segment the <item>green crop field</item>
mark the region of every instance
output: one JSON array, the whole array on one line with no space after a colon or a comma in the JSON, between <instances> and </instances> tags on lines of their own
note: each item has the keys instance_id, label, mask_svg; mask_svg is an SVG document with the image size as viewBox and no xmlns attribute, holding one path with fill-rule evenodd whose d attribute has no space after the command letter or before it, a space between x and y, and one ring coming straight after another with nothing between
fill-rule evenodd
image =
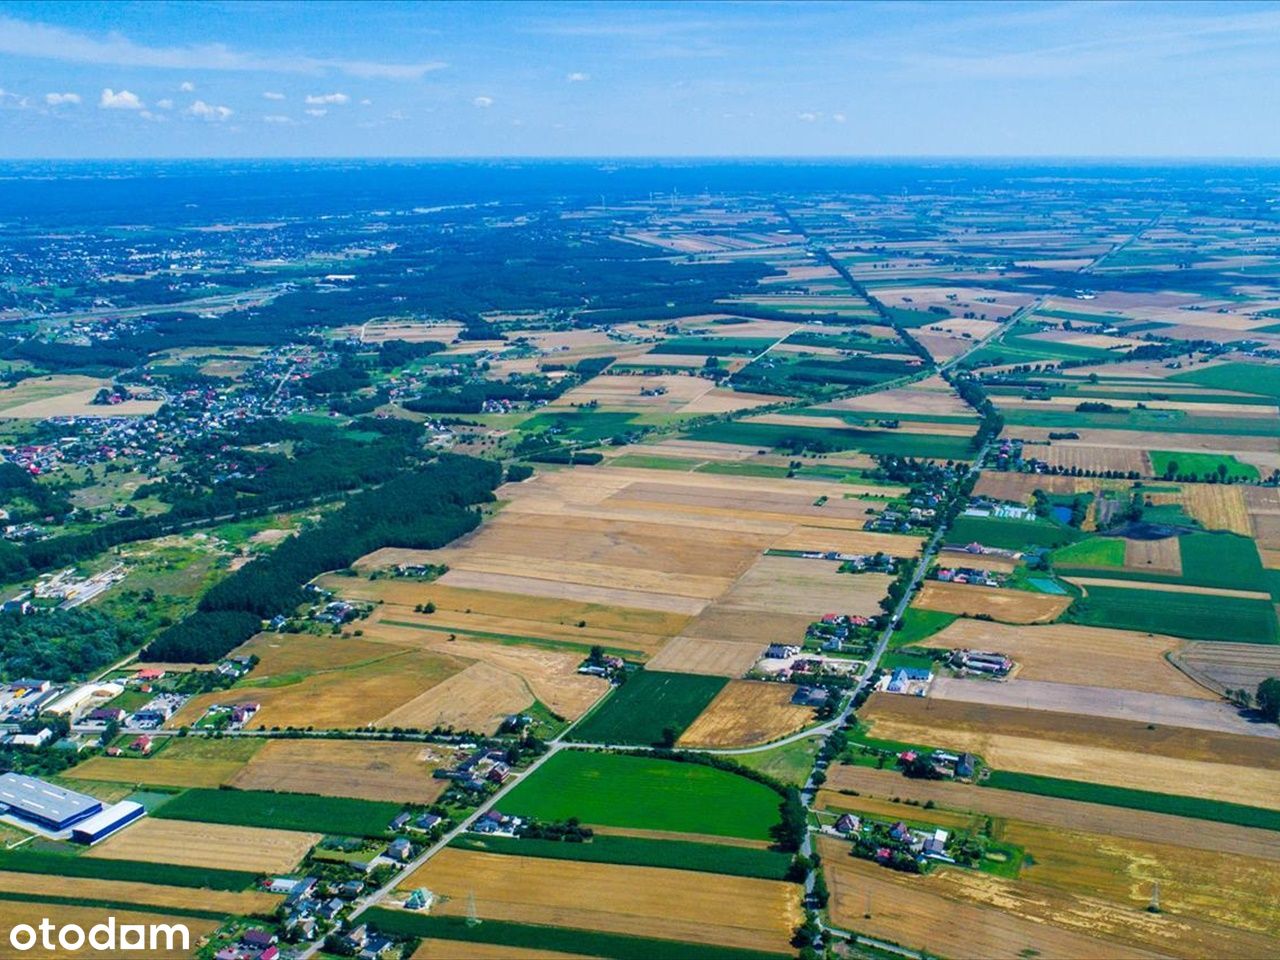
<instances>
[{"instance_id":1,"label":"green crop field","mask_svg":"<svg viewBox=\"0 0 1280 960\"><path fill-rule=\"evenodd\" d=\"M1262 643L1278 642L1275 610L1269 600L1164 591L1090 586L1087 596L1076 600L1064 616L1064 620L1081 624L1160 633L1194 639Z\"/></svg>"},{"instance_id":2,"label":"green crop field","mask_svg":"<svg viewBox=\"0 0 1280 960\"><path fill-rule=\"evenodd\" d=\"M1078 530L1039 520L1029 521L988 517L959 516L953 523L944 538L947 544L965 544L977 542L989 547L1017 550L1033 547L1055 547L1070 543L1083 536Z\"/></svg>"},{"instance_id":3,"label":"green crop field","mask_svg":"<svg viewBox=\"0 0 1280 960\"><path fill-rule=\"evenodd\" d=\"M420 914L375 907L365 913L362 919L382 932L408 938L425 938L493 944L522 948L620 960L773 960L786 955L744 949L559 927L536 925L489 919L477 924L469 923L465 917Z\"/></svg>"},{"instance_id":4,"label":"green crop field","mask_svg":"<svg viewBox=\"0 0 1280 960\"><path fill-rule=\"evenodd\" d=\"M570 738L581 742L638 745L661 744L665 730L673 730L677 739L728 682L724 677L643 671L630 674L629 679L574 728Z\"/></svg>"},{"instance_id":5,"label":"green crop field","mask_svg":"<svg viewBox=\"0 0 1280 960\"><path fill-rule=\"evenodd\" d=\"M601 863L647 866L778 880L784 879L791 861L791 856L776 851L709 843L662 840L635 837L603 835L584 843L495 837L464 836L452 842L451 846L493 853Z\"/></svg>"},{"instance_id":6,"label":"green crop field","mask_svg":"<svg viewBox=\"0 0 1280 960\"><path fill-rule=\"evenodd\" d=\"M1107 570L1107 576L1114 579L1263 592L1269 591L1269 583L1253 541L1248 538L1225 532L1197 532L1182 535L1179 539L1182 573L1178 576L1154 573L1143 570L1123 569ZM1054 554L1054 562L1059 573L1071 573L1071 566L1089 566L1082 560L1069 565L1062 563L1063 556L1075 549L1074 545ZM1161 522L1148 508L1143 517L1152 522ZM1083 575L1097 571L1082 570ZM1094 543L1093 538L1080 545Z\"/></svg>"},{"instance_id":7,"label":"green crop field","mask_svg":"<svg viewBox=\"0 0 1280 960\"><path fill-rule=\"evenodd\" d=\"M787 744L735 756L734 760L741 765L772 777L785 783L799 787L805 783L813 767L820 743L820 737L810 737Z\"/></svg>"},{"instance_id":8,"label":"green crop field","mask_svg":"<svg viewBox=\"0 0 1280 960\"><path fill-rule=\"evenodd\" d=\"M993 770L984 782L987 787L1155 812L1271 830L1280 830L1280 812L1220 801L1175 795L999 770Z\"/></svg>"},{"instance_id":9,"label":"green crop field","mask_svg":"<svg viewBox=\"0 0 1280 960\"><path fill-rule=\"evenodd\" d=\"M1208 454L1152 450L1150 456L1154 475L1158 477L1169 475L1176 476L1189 474L1198 477L1217 475L1238 479L1253 480L1259 479L1259 471L1253 465L1242 463L1234 455ZM1219 474L1218 470L1220 466L1225 469L1225 473Z\"/></svg>"},{"instance_id":10,"label":"green crop field","mask_svg":"<svg viewBox=\"0 0 1280 960\"><path fill-rule=\"evenodd\" d=\"M1083 567L1123 567L1125 555L1125 544L1123 539L1116 537L1091 537L1057 550L1053 553L1052 560L1055 566L1060 568Z\"/></svg>"},{"instance_id":11,"label":"green crop field","mask_svg":"<svg viewBox=\"0 0 1280 960\"><path fill-rule=\"evenodd\" d=\"M892 636L891 643L892 647L897 648L919 643L948 626L958 618L956 614L913 608L908 608L903 614Z\"/></svg>"},{"instance_id":12,"label":"green crop field","mask_svg":"<svg viewBox=\"0 0 1280 960\"><path fill-rule=\"evenodd\" d=\"M503 812L553 821L576 817L588 824L763 839L768 839L770 829L779 819L780 796L764 784L717 768L673 760L565 749L548 760L530 778L518 784L502 802Z\"/></svg>"},{"instance_id":13,"label":"green crop field","mask_svg":"<svg viewBox=\"0 0 1280 960\"><path fill-rule=\"evenodd\" d=\"M686 435L691 439L769 448L780 447L792 449L801 447L826 452L856 450L874 454L890 454L931 459L969 459L973 453L968 438L943 435L899 433L891 431L869 431L821 427L793 426L743 421L732 421L711 424L693 429Z\"/></svg>"},{"instance_id":14,"label":"green crop field","mask_svg":"<svg viewBox=\"0 0 1280 960\"><path fill-rule=\"evenodd\" d=\"M190 789L177 796L153 813L157 818L275 828L288 830L311 831L348 836L380 837L387 832L389 821L402 809L401 804L307 794L215 789Z\"/></svg>"},{"instance_id":15,"label":"green crop field","mask_svg":"<svg viewBox=\"0 0 1280 960\"><path fill-rule=\"evenodd\" d=\"M254 872L179 865L84 857L19 849L0 853L0 870L13 872L43 874L82 878L153 883L181 887L234 891L246 890L258 877Z\"/></svg>"},{"instance_id":16,"label":"green crop field","mask_svg":"<svg viewBox=\"0 0 1280 960\"><path fill-rule=\"evenodd\" d=\"M734 337L677 337L665 341L659 344L650 351L650 355L663 355L754 356L766 350L777 341L771 338Z\"/></svg>"},{"instance_id":17,"label":"green crop field","mask_svg":"<svg viewBox=\"0 0 1280 960\"><path fill-rule=\"evenodd\" d=\"M1280 368L1263 364L1243 363L1229 363L1220 365L1195 369L1173 375L1169 380L1193 383L1202 386L1233 391L1250 393L1280 399Z\"/></svg>"},{"instance_id":18,"label":"green crop field","mask_svg":"<svg viewBox=\"0 0 1280 960\"><path fill-rule=\"evenodd\" d=\"M542 412L523 422L520 428L526 432L554 428L558 429L569 439L589 443L605 439L620 433L625 433L636 418L634 413L585 410L562 412Z\"/></svg>"}]
</instances>

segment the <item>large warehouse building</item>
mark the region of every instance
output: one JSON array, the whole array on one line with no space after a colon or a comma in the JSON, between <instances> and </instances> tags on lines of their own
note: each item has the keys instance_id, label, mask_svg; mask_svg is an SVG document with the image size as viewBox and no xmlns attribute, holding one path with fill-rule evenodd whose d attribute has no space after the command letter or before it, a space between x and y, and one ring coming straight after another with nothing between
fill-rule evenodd
<instances>
[{"instance_id":1,"label":"large warehouse building","mask_svg":"<svg viewBox=\"0 0 1280 960\"><path fill-rule=\"evenodd\" d=\"M102 811L104 805L95 798L58 787L35 778L10 772L0 775L0 808L20 821L26 821L47 831L62 831Z\"/></svg>"},{"instance_id":2,"label":"large warehouse building","mask_svg":"<svg viewBox=\"0 0 1280 960\"><path fill-rule=\"evenodd\" d=\"M82 821L73 827L72 836L75 841L89 845L97 843L145 814L145 810L141 804L131 801L121 801Z\"/></svg>"}]
</instances>

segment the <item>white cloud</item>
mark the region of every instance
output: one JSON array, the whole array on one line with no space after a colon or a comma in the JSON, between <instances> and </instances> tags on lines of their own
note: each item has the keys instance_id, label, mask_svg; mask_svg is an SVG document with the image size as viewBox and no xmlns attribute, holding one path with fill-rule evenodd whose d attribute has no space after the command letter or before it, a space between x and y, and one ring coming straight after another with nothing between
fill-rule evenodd
<instances>
[{"instance_id":1,"label":"white cloud","mask_svg":"<svg viewBox=\"0 0 1280 960\"><path fill-rule=\"evenodd\" d=\"M208 104L202 100L195 100L186 111L189 115L208 120L226 120L235 112L226 106Z\"/></svg>"},{"instance_id":2,"label":"white cloud","mask_svg":"<svg viewBox=\"0 0 1280 960\"><path fill-rule=\"evenodd\" d=\"M315 106L336 104L339 105L348 103L351 99L347 94L339 92L320 95L308 95L305 99L306 104Z\"/></svg>"},{"instance_id":3,"label":"white cloud","mask_svg":"<svg viewBox=\"0 0 1280 960\"><path fill-rule=\"evenodd\" d=\"M819 115L813 112L803 112L797 115L801 121L810 123L815 122L819 119Z\"/></svg>"},{"instance_id":4,"label":"white cloud","mask_svg":"<svg viewBox=\"0 0 1280 960\"><path fill-rule=\"evenodd\" d=\"M261 94L264 99L275 101L282 101L286 99L286 97L284 93L272 91L268 91Z\"/></svg>"},{"instance_id":5,"label":"white cloud","mask_svg":"<svg viewBox=\"0 0 1280 960\"><path fill-rule=\"evenodd\" d=\"M373 105L373 100L365 98L360 101L361 106L369 106Z\"/></svg>"},{"instance_id":6,"label":"white cloud","mask_svg":"<svg viewBox=\"0 0 1280 960\"><path fill-rule=\"evenodd\" d=\"M46 94L44 99L47 105L52 106L58 106L68 104L79 104L82 102L79 94L73 93L60 93L52 92Z\"/></svg>"},{"instance_id":7,"label":"white cloud","mask_svg":"<svg viewBox=\"0 0 1280 960\"><path fill-rule=\"evenodd\" d=\"M146 120L160 123L167 122L167 118L163 116L155 114L148 110L144 109L139 112L138 116Z\"/></svg>"},{"instance_id":8,"label":"white cloud","mask_svg":"<svg viewBox=\"0 0 1280 960\"><path fill-rule=\"evenodd\" d=\"M288 125L294 122L291 117L283 115L274 114L264 116L263 121L271 124Z\"/></svg>"},{"instance_id":9,"label":"white cloud","mask_svg":"<svg viewBox=\"0 0 1280 960\"><path fill-rule=\"evenodd\" d=\"M387 116L388 120L397 122L404 121L408 119L407 115L402 110L392 110Z\"/></svg>"},{"instance_id":10,"label":"white cloud","mask_svg":"<svg viewBox=\"0 0 1280 960\"><path fill-rule=\"evenodd\" d=\"M842 113L835 113L831 115L834 122L844 124L847 120L846 115Z\"/></svg>"},{"instance_id":11,"label":"white cloud","mask_svg":"<svg viewBox=\"0 0 1280 960\"><path fill-rule=\"evenodd\" d=\"M144 105L138 96L132 92L127 90L115 91L110 88L104 88L101 93L99 105L102 109L142 110Z\"/></svg>"},{"instance_id":12,"label":"white cloud","mask_svg":"<svg viewBox=\"0 0 1280 960\"><path fill-rule=\"evenodd\" d=\"M477 96L472 101L473 105L478 108L490 108L494 103L493 98L486 96Z\"/></svg>"},{"instance_id":13,"label":"white cloud","mask_svg":"<svg viewBox=\"0 0 1280 960\"><path fill-rule=\"evenodd\" d=\"M188 81L184 81L179 88L181 92L192 92L195 90L195 86L192 82Z\"/></svg>"},{"instance_id":14,"label":"white cloud","mask_svg":"<svg viewBox=\"0 0 1280 960\"><path fill-rule=\"evenodd\" d=\"M158 100L155 105L157 109L172 110L175 104L173 100L169 98L163 98L165 99Z\"/></svg>"},{"instance_id":15,"label":"white cloud","mask_svg":"<svg viewBox=\"0 0 1280 960\"><path fill-rule=\"evenodd\" d=\"M250 53L235 50L221 43L175 47L154 47L135 42L117 33L111 33L102 38L46 24L0 15L0 53L15 56L138 68L269 72L319 75L334 71L355 77L400 80L420 79L425 74L446 67L444 62L393 63Z\"/></svg>"},{"instance_id":16,"label":"white cloud","mask_svg":"<svg viewBox=\"0 0 1280 960\"><path fill-rule=\"evenodd\" d=\"M26 110L32 106L28 97L11 92L0 88L0 108L9 109Z\"/></svg>"},{"instance_id":17,"label":"white cloud","mask_svg":"<svg viewBox=\"0 0 1280 960\"><path fill-rule=\"evenodd\" d=\"M322 108L311 108L304 111L306 114L313 117L322 117L326 115L328 111Z\"/></svg>"},{"instance_id":18,"label":"white cloud","mask_svg":"<svg viewBox=\"0 0 1280 960\"><path fill-rule=\"evenodd\" d=\"M570 82L584 82L590 79L590 75L583 72L572 72L567 75L566 79Z\"/></svg>"}]
</instances>

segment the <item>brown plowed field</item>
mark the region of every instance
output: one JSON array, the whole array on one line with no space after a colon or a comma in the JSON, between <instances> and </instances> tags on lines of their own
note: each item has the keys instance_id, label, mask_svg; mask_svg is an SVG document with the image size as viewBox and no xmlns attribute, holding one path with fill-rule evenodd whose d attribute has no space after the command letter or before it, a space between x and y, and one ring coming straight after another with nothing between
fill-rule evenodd
<instances>
[{"instance_id":1,"label":"brown plowed field","mask_svg":"<svg viewBox=\"0 0 1280 960\"><path fill-rule=\"evenodd\" d=\"M1182 572L1180 545L1180 539L1172 536L1159 540L1142 540L1124 539L1124 566L1130 569L1168 575L1180 576Z\"/></svg>"},{"instance_id":2,"label":"brown plowed field","mask_svg":"<svg viewBox=\"0 0 1280 960\"><path fill-rule=\"evenodd\" d=\"M1230 689L1254 690L1258 684L1269 677L1280 676L1280 646L1260 644L1215 642L1191 642L1173 656L1174 663L1185 668L1189 676L1220 692Z\"/></svg>"},{"instance_id":3,"label":"brown plowed field","mask_svg":"<svg viewBox=\"0 0 1280 960\"><path fill-rule=\"evenodd\" d=\"M1172 843L1190 848L1280 861L1280 833L1265 830L1104 805L951 782L908 779L896 771L854 766L836 765L829 768L825 794L842 790L853 790L863 796L847 798L850 803L859 803L865 796L916 801L919 805L930 801L947 810L972 811L998 817L1040 823L1080 831L1162 843ZM901 815L926 816L918 807L904 807ZM845 797L835 792L831 802L838 805Z\"/></svg>"},{"instance_id":4,"label":"brown plowed field","mask_svg":"<svg viewBox=\"0 0 1280 960\"><path fill-rule=\"evenodd\" d=\"M320 834L218 824L145 818L90 849L84 856L91 858L113 859L266 872L287 872L293 869L312 846L322 838Z\"/></svg>"},{"instance_id":5,"label":"brown plowed field","mask_svg":"<svg viewBox=\"0 0 1280 960\"><path fill-rule=\"evenodd\" d=\"M801 917L797 886L785 882L702 874L692 871L563 861L446 849L404 881L403 889L424 886L446 899L432 913L463 916L473 895L479 917L553 925L788 953L788 942Z\"/></svg>"},{"instance_id":6,"label":"brown plowed field","mask_svg":"<svg viewBox=\"0 0 1280 960\"><path fill-rule=\"evenodd\" d=\"M793 705L790 700L796 688L790 684L735 680L727 684L682 735L677 745L684 747L738 747L766 743L800 730L814 719L813 708Z\"/></svg>"},{"instance_id":7,"label":"brown plowed field","mask_svg":"<svg viewBox=\"0 0 1280 960\"><path fill-rule=\"evenodd\" d=\"M927 580L912 604L917 607L973 617L985 615L1002 622L1023 624L1044 623L1054 620L1070 605L1071 596L1032 593L1028 591L984 587Z\"/></svg>"},{"instance_id":8,"label":"brown plowed field","mask_svg":"<svg viewBox=\"0 0 1280 960\"><path fill-rule=\"evenodd\" d=\"M1169 727L1148 731L1144 725L1117 720L874 693L862 715L875 723L871 731L876 738L932 745L979 754L994 768L1059 778L1212 799L1280 810L1280 754L1272 740Z\"/></svg>"},{"instance_id":9,"label":"brown plowed field","mask_svg":"<svg viewBox=\"0 0 1280 960\"><path fill-rule=\"evenodd\" d=\"M1180 648L1186 640L1129 631L1063 624L1015 626L961 618L928 639L929 647L993 650L1006 653L1020 665L1018 678L1097 686L1214 700L1213 694L1178 671L1164 657L1165 652Z\"/></svg>"},{"instance_id":10,"label":"brown plowed field","mask_svg":"<svg viewBox=\"0 0 1280 960\"><path fill-rule=\"evenodd\" d=\"M430 804L443 792L449 781L433 778L432 771L457 761L455 751L436 745L405 743L306 738L294 740L272 740L264 746L235 778L232 785L239 789L357 797L370 800L384 800Z\"/></svg>"},{"instance_id":11,"label":"brown plowed field","mask_svg":"<svg viewBox=\"0 0 1280 960\"><path fill-rule=\"evenodd\" d=\"M647 664L647 669L661 671L691 673L731 677L740 677L750 669L764 650L758 642L735 642L731 640L717 640L684 636L671 640L662 651Z\"/></svg>"}]
</instances>

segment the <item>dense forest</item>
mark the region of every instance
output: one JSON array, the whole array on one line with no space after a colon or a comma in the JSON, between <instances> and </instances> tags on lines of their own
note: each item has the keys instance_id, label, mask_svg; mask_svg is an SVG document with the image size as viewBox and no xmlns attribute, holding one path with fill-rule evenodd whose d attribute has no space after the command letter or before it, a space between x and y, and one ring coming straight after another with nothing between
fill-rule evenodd
<instances>
[{"instance_id":1,"label":"dense forest","mask_svg":"<svg viewBox=\"0 0 1280 960\"><path fill-rule=\"evenodd\" d=\"M55 610L36 616L24 616L18 613L0 613L0 679L9 680L21 677L42 677L58 682L94 672L125 656L142 642L141 626L116 620L100 610L80 608L72 610Z\"/></svg>"},{"instance_id":2,"label":"dense forest","mask_svg":"<svg viewBox=\"0 0 1280 960\"><path fill-rule=\"evenodd\" d=\"M146 652L149 659L191 662L213 662L259 630L261 620L291 612L308 598L303 585L323 571L346 568L363 554L385 546L428 549L441 547L479 524L480 516L471 506L492 499L492 491L501 481L501 467L496 463L447 454L435 462L391 480L377 491L358 494L320 523L245 566L206 592L195 615L163 632Z\"/></svg>"}]
</instances>

